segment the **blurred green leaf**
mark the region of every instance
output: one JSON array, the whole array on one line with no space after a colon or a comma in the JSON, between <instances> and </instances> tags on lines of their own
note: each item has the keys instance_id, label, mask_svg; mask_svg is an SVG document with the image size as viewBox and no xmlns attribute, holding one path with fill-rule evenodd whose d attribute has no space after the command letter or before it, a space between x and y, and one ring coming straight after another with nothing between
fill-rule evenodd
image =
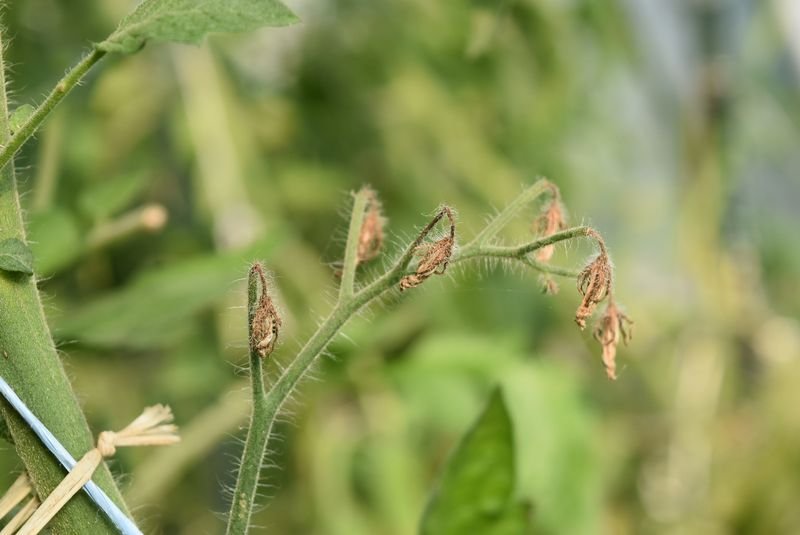
<instances>
[{"instance_id":1,"label":"blurred green leaf","mask_svg":"<svg viewBox=\"0 0 800 535\"><path fill-rule=\"evenodd\" d=\"M0 269L12 272L19 272L29 274L33 274L33 256L31 251L27 245L20 240L15 238L10 238L0 242Z\"/></svg>"},{"instance_id":2,"label":"blurred green leaf","mask_svg":"<svg viewBox=\"0 0 800 535\"><path fill-rule=\"evenodd\" d=\"M406 357L393 366L392 376L400 389L412 415L414 427L442 433L454 433L473 414L488 388L498 382L502 384L506 403L513 418L516 451L517 496L536 503L535 527L545 532L592 533L599 522L602 495L599 453L602 447L593 438L597 432L592 414L579 381L554 356L533 360L512 338L443 332L431 333L420 340Z\"/></svg>"},{"instance_id":3,"label":"blurred green leaf","mask_svg":"<svg viewBox=\"0 0 800 535\"><path fill-rule=\"evenodd\" d=\"M136 52L149 40L198 44L208 33L250 31L263 26L282 26L295 23L298 19L287 7L277 0L145 0L123 19L116 31L104 41L95 45L97 49L107 52L130 53Z\"/></svg>"},{"instance_id":4,"label":"blurred green leaf","mask_svg":"<svg viewBox=\"0 0 800 535\"><path fill-rule=\"evenodd\" d=\"M29 231L36 269L39 274L48 275L57 272L77 259L83 252L79 226L70 212L62 209L54 209L46 212L34 213L29 220Z\"/></svg>"},{"instance_id":5,"label":"blurred green leaf","mask_svg":"<svg viewBox=\"0 0 800 535\"><path fill-rule=\"evenodd\" d=\"M596 440L599 431L594 424L593 415L580 383L569 370L555 362L555 357L548 357L536 362L531 362L509 369L504 373L501 383L514 424L514 432L519 453L517 457L517 493L524 499L535 500L536 508L534 524L539 531L546 533L568 533L572 535L596 533L602 511L603 491L601 484L600 457L604 444ZM600 382L604 380L599 374L594 374L593 380Z\"/></svg>"},{"instance_id":6,"label":"blurred green leaf","mask_svg":"<svg viewBox=\"0 0 800 535\"><path fill-rule=\"evenodd\" d=\"M105 219L128 207L142 192L148 186L148 176L144 173L125 174L99 181L83 191L79 198L78 203L83 213L95 220Z\"/></svg>"},{"instance_id":7,"label":"blurred green leaf","mask_svg":"<svg viewBox=\"0 0 800 535\"><path fill-rule=\"evenodd\" d=\"M269 238L243 250L220 255L214 254L176 263L141 276L120 290L97 300L64 318L56 327L57 334L79 340L84 343L97 346L143 349L163 346L181 339L192 332L194 315L210 306L231 291L234 281L241 278L248 262L257 257L267 255L274 250L282 239L282 234L273 233Z\"/></svg>"},{"instance_id":8,"label":"blurred green leaf","mask_svg":"<svg viewBox=\"0 0 800 535\"><path fill-rule=\"evenodd\" d=\"M520 535L526 531L527 519L526 509L523 505L513 503L511 498L514 488L514 451L512 423L502 395L498 388L492 395L486 408L473 427L464 437L448 462L437 490L431 498L422 519L421 533L425 535L458 535L468 533Z\"/></svg>"}]
</instances>

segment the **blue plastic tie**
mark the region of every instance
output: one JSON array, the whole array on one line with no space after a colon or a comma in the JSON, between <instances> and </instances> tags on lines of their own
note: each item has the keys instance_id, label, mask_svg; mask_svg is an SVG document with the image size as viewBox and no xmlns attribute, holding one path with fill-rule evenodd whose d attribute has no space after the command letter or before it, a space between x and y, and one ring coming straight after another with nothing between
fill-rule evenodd
<instances>
[{"instance_id":1,"label":"blue plastic tie","mask_svg":"<svg viewBox=\"0 0 800 535\"><path fill-rule=\"evenodd\" d=\"M0 392L3 396L17 411L49 450L66 470L70 472L77 462L52 433L31 411L2 377L0 377ZM121 511L118 507L97 484L90 480L83 486L83 489L118 529L124 535L142 535L142 533L129 517Z\"/></svg>"}]
</instances>

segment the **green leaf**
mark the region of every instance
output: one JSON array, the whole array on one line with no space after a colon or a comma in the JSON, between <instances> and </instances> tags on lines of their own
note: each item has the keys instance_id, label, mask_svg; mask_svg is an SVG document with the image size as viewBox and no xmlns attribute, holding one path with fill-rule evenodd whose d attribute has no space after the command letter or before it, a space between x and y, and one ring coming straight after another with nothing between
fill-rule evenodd
<instances>
[{"instance_id":1,"label":"green leaf","mask_svg":"<svg viewBox=\"0 0 800 535\"><path fill-rule=\"evenodd\" d=\"M107 219L132 205L142 194L149 184L149 178L147 174L142 172L134 172L103 180L87 186L81 193L78 202L81 212L95 221Z\"/></svg>"},{"instance_id":2,"label":"green leaf","mask_svg":"<svg viewBox=\"0 0 800 535\"><path fill-rule=\"evenodd\" d=\"M23 104L13 111L9 119L9 128L13 135L13 133L18 131L22 124L24 124L34 111L35 109L31 104Z\"/></svg>"},{"instance_id":3,"label":"green leaf","mask_svg":"<svg viewBox=\"0 0 800 535\"><path fill-rule=\"evenodd\" d=\"M198 313L208 309L232 290L232 281L242 276L242 267L255 257L269 255L282 241L283 235L276 233L244 250L228 252L224 255L212 254L174 263L143 275L119 290L102 297L62 318L56 318L56 333L63 337L74 338L85 344L101 347L123 347L137 349L150 349L171 344L193 333L197 326L195 319Z\"/></svg>"},{"instance_id":4,"label":"green leaf","mask_svg":"<svg viewBox=\"0 0 800 535\"><path fill-rule=\"evenodd\" d=\"M468 431L447 463L438 488L432 496L423 516L420 532L424 535L458 535L468 533L479 533L489 535L517 535L527 532L527 508L513 501L512 496L515 481L513 431L510 416L500 391L496 390L492 395L486 408L472 428Z\"/></svg>"},{"instance_id":5,"label":"green leaf","mask_svg":"<svg viewBox=\"0 0 800 535\"><path fill-rule=\"evenodd\" d=\"M79 258L84 252L80 227L74 216L69 211L59 208L55 208L45 212L35 213L29 218L28 229L31 242L31 248L34 253L36 272L45 276L54 274L68 266Z\"/></svg>"},{"instance_id":6,"label":"green leaf","mask_svg":"<svg viewBox=\"0 0 800 535\"><path fill-rule=\"evenodd\" d=\"M227 32L244 32L253 30L263 26L283 26L298 22L297 17L283 4L277 0L144 0L127 16L121 22L117 30L104 41L95 45L97 49L107 52L130 53L138 51L149 40L198 44L208 33Z\"/></svg>"},{"instance_id":7,"label":"green leaf","mask_svg":"<svg viewBox=\"0 0 800 535\"><path fill-rule=\"evenodd\" d=\"M27 245L20 240L15 238L10 238L0 242L0 269L12 272L19 272L27 274L33 274L33 256L31 251Z\"/></svg>"}]
</instances>

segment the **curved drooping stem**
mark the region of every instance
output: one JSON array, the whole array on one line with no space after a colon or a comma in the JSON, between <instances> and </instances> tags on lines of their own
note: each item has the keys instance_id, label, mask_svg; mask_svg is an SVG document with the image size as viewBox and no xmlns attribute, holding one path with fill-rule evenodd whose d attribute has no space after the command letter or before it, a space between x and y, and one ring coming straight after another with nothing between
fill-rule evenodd
<instances>
[{"instance_id":1,"label":"curved drooping stem","mask_svg":"<svg viewBox=\"0 0 800 535\"><path fill-rule=\"evenodd\" d=\"M323 351L348 321L363 308L387 293L399 290L400 281L412 272L410 268L416 253L432 230L449 211L446 207L439 210L387 272L357 291L353 289L340 291L338 302L268 391L264 395L261 359L251 353L251 379L253 391L253 415L241 462L227 528L227 535L244 535L247 531L254 506L255 495L262 463L273 426L284 404ZM578 272L545 264L530 258L530 254L543 247L579 237L589 237L595 239L599 236L593 228L584 226L576 227L515 246L494 245L489 243L503 227L514 218L508 214L517 215L525 206L550 189L549 183L540 181L521 194L525 202L513 202L489 224L493 229L489 232L483 231L470 243L454 251L449 258L450 263L489 258L517 261L543 272L574 278ZM342 284L348 284L355 271L355 257L352 253L360 231L365 204L356 195L346 249ZM253 283L251 279L248 311L256 297Z\"/></svg>"}]
</instances>

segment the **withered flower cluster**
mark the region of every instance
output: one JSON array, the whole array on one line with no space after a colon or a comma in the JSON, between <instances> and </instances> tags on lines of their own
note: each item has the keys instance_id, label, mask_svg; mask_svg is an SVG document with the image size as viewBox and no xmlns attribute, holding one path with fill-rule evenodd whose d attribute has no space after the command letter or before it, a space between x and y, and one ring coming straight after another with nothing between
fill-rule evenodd
<instances>
[{"instance_id":1,"label":"withered flower cluster","mask_svg":"<svg viewBox=\"0 0 800 535\"><path fill-rule=\"evenodd\" d=\"M415 273L404 276L400 282L400 291L418 286L433 274L444 274L452 254L455 242L455 223L452 210L445 205L437 214L419 237L424 237L437 222L446 216L450 225L448 234L442 238L431 243L419 245L416 250L416 254L422 257L417 266Z\"/></svg>"},{"instance_id":2,"label":"withered flower cluster","mask_svg":"<svg viewBox=\"0 0 800 535\"><path fill-rule=\"evenodd\" d=\"M250 334L250 343L251 351L257 352L261 358L265 358L272 353L277 342L279 331L282 325L281 319L269 293L269 288L263 268L260 263L255 263L251 269L258 274L261 284L261 292L252 319Z\"/></svg>"},{"instance_id":3,"label":"withered flower cluster","mask_svg":"<svg viewBox=\"0 0 800 535\"><path fill-rule=\"evenodd\" d=\"M592 230L588 235L595 239L600 250L596 258L586 266L577 279L578 291L584 296L576 312L575 320L581 329L585 328L587 318L591 316L600 302L608 297L608 303L604 312L596 325L593 333L595 338L602 345L602 360L608 377L613 380L617 378L615 361L617 348L621 340L626 346L632 335L630 327L634 322L618 308L613 293L613 278L612 269L606 248L602 237Z\"/></svg>"},{"instance_id":4,"label":"withered flower cluster","mask_svg":"<svg viewBox=\"0 0 800 535\"><path fill-rule=\"evenodd\" d=\"M586 234L597 242L599 249L597 256L581 271L577 278L577 287L582 299L576 311L575 320L580 328L584 330L588 318L593 315L598 305L607 298L608 304L594 331L594 336L602 346L602 359L609 379L616 379L616 352L620 341L627 344L631 336L630 326L633 322L617 307L613 295L613 276L611 263L602 237L593 229ZM565 229L566 220L558 188L554 184L548 183L551 193L550 199L544 206L541 213L533 223L533 229L536 234L542 237L550 236ZM549 274L541 274L540 279L544 293L553 294L557 293L559 287ZM547 245L537 251L535 257L538 262L550 262L554 253L554 245Z\"/></svg>"}]
</instances>

